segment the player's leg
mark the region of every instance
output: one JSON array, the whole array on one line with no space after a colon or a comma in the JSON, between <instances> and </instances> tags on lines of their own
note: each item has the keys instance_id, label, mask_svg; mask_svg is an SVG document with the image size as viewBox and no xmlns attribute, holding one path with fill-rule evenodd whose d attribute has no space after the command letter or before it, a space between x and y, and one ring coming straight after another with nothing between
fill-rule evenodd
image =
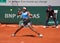
<instances>
[{"instance_id":1,"label":"player's leg","mask_svg":"<svg viewBox=\"0 0 60 43\"><path fill-rule=\"evenodd\" d=\"M46 22L44 27L45 29L48 25L49 20L50 16L50 15L46 18Z\"/></svg>"},{"instance_id":2,"label":"player's leg","mask_svg":"<svg viewBox=\"0 0 60 43\"><path fill-rule=\"evenodd\" d=\"M17 32L18 32L25 26L22 26L16 30L12 35L12 36L16 36Z\"/></svg>"},{"instance_id":3,"label":"player's leg","mask_svg":"<svg viewBox=\"0 0 60 43\"><path fill-rule=\"evenodd\" d=\"M49 19L51 15L48 15L47 19L46 20L46 26L48 26Z\"/></svg>"},{"instance_id":4,"label":"player's leg","mask_svg":"<svg viewBox=\"0 0 60 43\"><path fill-rule=\"evenodd\" d=\"M19 25L19 27L12 35L12 36L16 36L17 32L19 32L24 26L23 22L20 27L20 23Z\"/></svg>"},{"instance_id":5,"label":"player's leg","mask_svg":"<svg viewBox=\"0 0 60 43\"><path fill-rule=\"evenodd\" d=\"M28 27L39 36L41 37L44 36L36 31L35 32L35 28L34 30L31 24L31 23L28 23Z\"/></svg>"},{"instance_id":6,"label":"player's leg","mask_svg":"<svg viewBox=\"0 0 60 43\"><path fill-rule=\"evenodd\" d=\"M58 26L57 22L56 17L52 16L55 23L56 28L58 28Z\"/></svg>"}]
</instances>

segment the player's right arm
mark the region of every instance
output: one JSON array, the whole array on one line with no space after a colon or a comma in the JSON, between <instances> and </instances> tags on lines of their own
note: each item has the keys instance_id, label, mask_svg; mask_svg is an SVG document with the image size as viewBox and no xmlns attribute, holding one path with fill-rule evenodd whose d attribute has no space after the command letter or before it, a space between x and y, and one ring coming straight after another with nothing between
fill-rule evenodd
<instances>
[{"instance_id":1,"label":"player's right arm","mask_svg":"<svg viewBox=\"0 0 60 43\"><path fill-rule=\"evenodd\" d=\"M18 11L18 15L21 15L22 13L22 11Z\"/></svg>"},{"instance_id":2,"label":"player's right arm","mask_svg":"<svg viewBox=\"0 0 60 43\"><path fill-rule=\"evenodd\" d=\"M49 12L50 11L46 10L46 15L47 17L45 18L48 18Z\"/></svg>"}]
</instances>

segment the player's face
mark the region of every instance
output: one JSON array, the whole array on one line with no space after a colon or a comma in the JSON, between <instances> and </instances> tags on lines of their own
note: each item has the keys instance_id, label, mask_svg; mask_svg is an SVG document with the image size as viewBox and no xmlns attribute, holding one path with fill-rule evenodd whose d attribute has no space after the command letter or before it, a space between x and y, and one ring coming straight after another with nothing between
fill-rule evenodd
<instances>
[{"instance_id":1,"label":"player's face","mask_svg":"<svg viewBox=\"0 0 60 43\"><path fill-rule=\"evenodd\" d=\"M47 8L50 10L53 8L49 7Z\"/></svg>"},{"instance_id":2,"label":"player's face","mask_svg":"<svg viewBox=\"0 0 60 43\"><path fill-rule=\"evenodd\" d=\"M23 9L23 12L27 11L25 10L27 9Z\"/></svg>"}]
</instances>

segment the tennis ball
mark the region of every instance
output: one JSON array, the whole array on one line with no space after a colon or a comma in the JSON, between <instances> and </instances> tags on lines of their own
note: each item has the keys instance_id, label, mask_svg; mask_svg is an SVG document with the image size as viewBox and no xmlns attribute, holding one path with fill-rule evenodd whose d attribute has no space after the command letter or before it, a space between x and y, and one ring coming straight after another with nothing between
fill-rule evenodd
<instances>
[{"instance_id":1,"label":"tennis ball","mask_svg":"<svg viewBox=\"0 0 60 43\"><path fill-rule=\"evenodd\" d=\"M12 11L12 9L9 10Z\"/></svg>"}]
</instances>

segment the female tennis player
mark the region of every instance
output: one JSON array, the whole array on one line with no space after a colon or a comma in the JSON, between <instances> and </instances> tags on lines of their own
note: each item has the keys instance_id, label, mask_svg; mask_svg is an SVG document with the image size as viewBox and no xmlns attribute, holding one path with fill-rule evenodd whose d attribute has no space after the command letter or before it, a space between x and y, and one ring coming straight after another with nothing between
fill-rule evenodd
<instances>
[{"instance_id":1,"label":"female tennis player","mask_svg":"<svg viewBox=\"0 0 60 43\"><path fill-rule=\"evenodd\" d=\"M32 17L32 14L31 16L30 12L27 11L26 6L25 8L24 6L22 11L18 11L18 15L21 15L22 17L23 22L19 28L12 34L12 36L16 36L17 32L21 30L24 26L28 25L29 28L39 36L42 37L43 35L37 32L33 29L31 24L30 21L30 17Z\"/></svg>"}]
</instances>

